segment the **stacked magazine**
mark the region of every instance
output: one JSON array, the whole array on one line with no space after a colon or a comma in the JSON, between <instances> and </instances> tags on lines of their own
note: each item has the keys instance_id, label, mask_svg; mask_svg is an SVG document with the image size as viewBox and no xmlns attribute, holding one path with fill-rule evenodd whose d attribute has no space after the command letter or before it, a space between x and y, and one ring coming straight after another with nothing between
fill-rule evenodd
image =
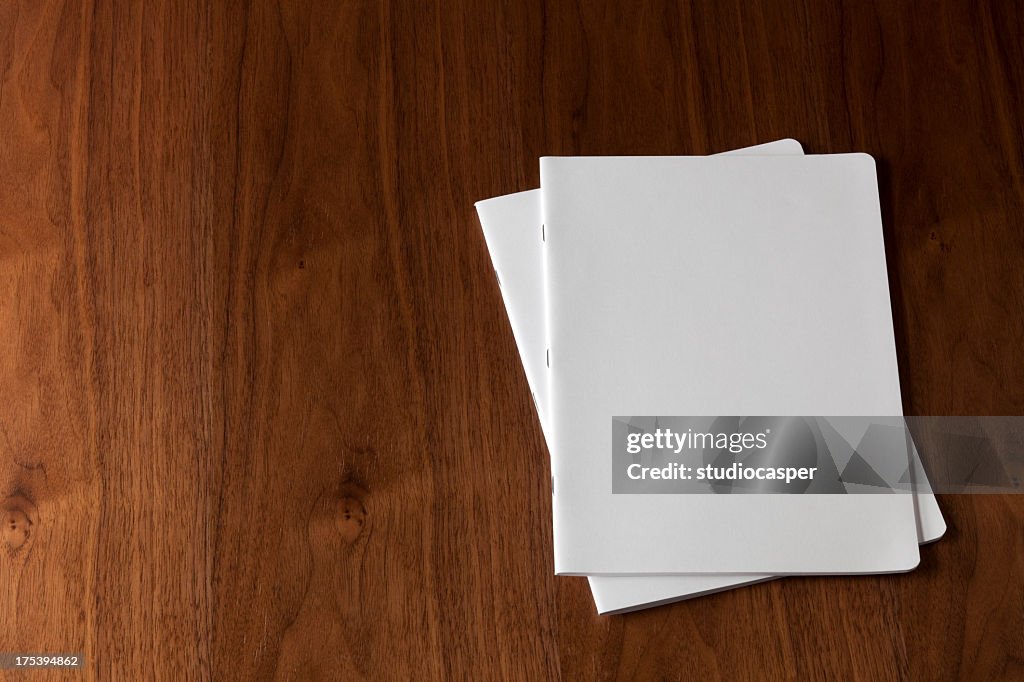
<instances>
[{"instance_id":1,"label":"stacked magazine","mask_svg":"<svg viewBox=\"0 0 1024 682\"><path fill-rule=\"evenodd\" d=\"M551 455L554 564L557 575L588 576L599 613L618 613L689 598L787 575L892 573L910 571L919 564L919 545L940 538L946 523L927 484L885 494L852 494L853 485L835 490L804 485L802 494L724 494L721 487L694 493L616 489L615 478L624 474L613 454L616 428L655 435L663 430L642 426L682 415L711 421L728 416L898 416L902 411L875 164L868 154L805 155L796 140L779 141L709 157L545 157L540 160L541 188L480 201L476 206L513 333ZM913 448L886 446L874 454L892 461L892 471L917 470ZM770 427L743 441L764 446Z\"/></svg>"}]
</instances>

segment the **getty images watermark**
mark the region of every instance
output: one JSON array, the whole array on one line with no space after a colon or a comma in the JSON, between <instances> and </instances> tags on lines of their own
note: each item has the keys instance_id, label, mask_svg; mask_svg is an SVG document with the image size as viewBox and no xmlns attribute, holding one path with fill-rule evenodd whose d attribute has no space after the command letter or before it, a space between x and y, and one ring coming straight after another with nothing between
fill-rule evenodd
<instances>
[{"instance_id":1,"label":"getty images watermark","mask_svg":"<svg viewBox=\"0 0 1024 682\"><path fill-rule=\"evenodd\" d=\"M1024 463L1024 417L724 417L634 416L612 418L612 493L681 493L886 494L915 491L955 493L1020 492Z\"/></svg>"}]
</instances>

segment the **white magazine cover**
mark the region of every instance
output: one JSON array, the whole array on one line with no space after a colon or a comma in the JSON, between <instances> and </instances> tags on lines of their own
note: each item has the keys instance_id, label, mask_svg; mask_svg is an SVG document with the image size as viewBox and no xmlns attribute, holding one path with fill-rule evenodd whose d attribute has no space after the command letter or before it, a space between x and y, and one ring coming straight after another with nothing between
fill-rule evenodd
<instances>
[{"instance_id":1,"label":"white magazine cover","mask_svg":"<svg viewBox=\"0 0 1024 682\"><path fill-rule=\"evenodd\" d=\"M537 231L541 221L540 190L531 190L480 201L476 205L489 253L496 272L512 329L541 422L543 422L546 405L544 303L542 264L542 241ZM769 579L766 575L694 575L686 576L591 577L589 581L599 613L620 613L677 601ZM945 524L933 495L923 492L919 495L919 538L923 543L936 540L945 532ZM798 141L787 139L729 152L739 154L803 154Z\"/></svg>"},{"instance_id":2,"label":"white magazine cover","mask_svg":"<svg viewBox=\"0 0 1024 682\"><path fill-rule=\"evenodd\" d=\"M548 425L552 448L555 572L567 575L619 575L697 573L851 574L907 571L919 563L916 513L913 495L613 495L611 489L611 420L614 415L900 415L901 406L874 161L865 154L810 156L620 157L548 157L541 159L542 210L545 241L549 385Z\"/></svg>"},{"instance_id":3,"label":"white magazine cover","mask_svg":"<svg viewBox=\"0 0 1024 682\"><path fill-rule=\"evenodd\" d=\"M477 202L476 206L488 251L498 276L510 323L540 418L543 423L546 408L544 304L542 260L543 244L539 234L541 219L541 191L536 189ZM590 577L590 584L599 613L624 612L708 594L730 588L769 580L769 576L729 574L720 576ZM922 543L938 540L945 530L945 523L933 495L919 494L919 538ZM784 139L738 150L725 154L803 154L802 148L797 140Z\"/></svg>"}]
</instances>

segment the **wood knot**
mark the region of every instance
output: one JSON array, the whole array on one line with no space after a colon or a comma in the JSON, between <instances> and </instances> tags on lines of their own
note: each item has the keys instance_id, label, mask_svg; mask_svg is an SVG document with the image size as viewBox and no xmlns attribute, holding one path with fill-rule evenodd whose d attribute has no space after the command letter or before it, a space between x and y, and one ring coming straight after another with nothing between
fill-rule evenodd
<instances>
[{"instance_id":1,"label":"wood knot","mask_svg":"<svg viewBox=\"0 0 1024 682\"><path fill-rule=\"evenodd\" d=\"M22 549L30 540L34 531L35 521L34 507L28 500L19 496L13 496L5 499L0 507L0 530L4 543L11 552L15 553Z\"/></svg>"},{"instance_id":2,"label":"wood knot","mask_svg":"<svg viewBox=\"0 0 1024 682\"><path fill-rule=\"evenodd\" d=\"M366 511L361 501L355 497L344 496L338 501L337 512L337 527L343 541L349 544L353 543L361 534L366 523Z\"/></svg>"}]
</instances>

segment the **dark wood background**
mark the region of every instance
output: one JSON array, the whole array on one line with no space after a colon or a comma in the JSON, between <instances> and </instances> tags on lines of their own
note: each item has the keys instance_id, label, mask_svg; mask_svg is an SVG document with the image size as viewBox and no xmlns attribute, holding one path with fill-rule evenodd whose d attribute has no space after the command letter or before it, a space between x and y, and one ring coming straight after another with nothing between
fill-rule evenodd
<instances>
[{"instance_id":1,"label":"dark wood background","mask_svg":"<svg viewBox=\"0 0 1024 682\"><path fill-rule=\"evenodd\" d=\"M323 2L4 0L0 4L0 567L0 651L83 651L90 672L75 679L341 679L840 678L881 679L1024 678L1024 496L943 497L950 530L912 574L886 577L787 579L627 616L596 617L585 579L553 578L547 455L473 207L474 200L537 186L539 154L704 154L792 136L811 153L867 151L879 159L905 404L909 414L1024 414L1024 8L1013 2L557 2Z\"/></svg>"}]
</instances>

